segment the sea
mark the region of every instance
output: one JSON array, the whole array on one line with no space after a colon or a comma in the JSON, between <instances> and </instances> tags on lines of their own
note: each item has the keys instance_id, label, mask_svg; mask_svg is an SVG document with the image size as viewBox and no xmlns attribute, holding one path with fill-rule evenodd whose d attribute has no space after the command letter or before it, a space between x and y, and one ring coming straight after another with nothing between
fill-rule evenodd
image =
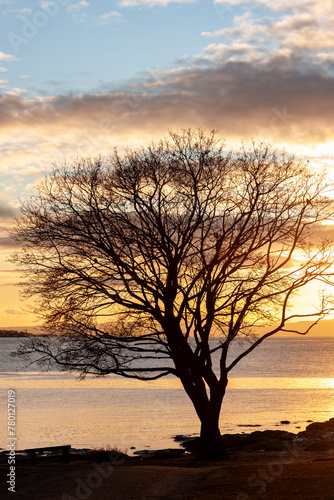
<instances>
[{"instance_id":1,"label":"sea","mask_svg":"<svg viewBox=\"0 0 334 500\"><path fill-rule=\"evenodd\" d=\"M149 382L127 379L114 375L101 378L90 376L81 381L75 373L66 373L55 370L44 372L34 365L27 366L23 359L11 356L22 340L18 338L0 338L0 389L1 399L0 426L0 447L5 449L9 438L7 422L8 391L15 391L16 423L16 449L71 444L73 448L115 447L130 454L136 451L179 447L172 437L178 434L198 436L200 428L199 420L191 403L177 378L172 376ZM334 337L297 337L267 339L232 370L221 412L220 425L222 433L247 433L255 430L282 429L297 433L305 429L310 421L325 421L334 416ZM248 343L235 344L232 349L233 357L248 347Z\"/></svg>"}]
</instances>

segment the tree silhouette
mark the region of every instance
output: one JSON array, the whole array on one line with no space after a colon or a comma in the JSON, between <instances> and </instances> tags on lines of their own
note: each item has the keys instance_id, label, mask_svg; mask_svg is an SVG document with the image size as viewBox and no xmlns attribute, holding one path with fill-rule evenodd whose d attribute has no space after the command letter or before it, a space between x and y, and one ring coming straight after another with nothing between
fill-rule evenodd
<instances>
[{"instance_id":1,"label":"tree silhouette","mask_svg":"<svg viewBox=\"0 0 334 500\"><path fill-rule=\"evenodd\" d=\"M41 364L55 361L65 369L100 375L113 374L145 380L152 380L171 374L179 378L194 406L201 423L199 458L226 458L219 429L219 416L230 370L266 338L282 330L295 331L286 323L295 318L313 317L313 324L332 310L330 299L323 294L317 308L304 314L294 314L291 310L291 298L304 286L316 280L332 284L333 247L331 242L311 243L312 227L318 228L331 216L332 200L325 195L330 189L323 173L312 174L306 165L297 163L283 151L278 153L265 144L255 144L236 153L226 152L224 143L213 132L208 135L201 131L174 133L149 147L103 158L81 160L54 170L39 186L39 194L23 204L21 217L17 222L15 236L24 246L13 258L26 271L25 294L36 297L36 311L43 317L46 327L58 338L29 338L21 348L20 354L38 353ZM229 348L235 339L247 336L251 340L235 359L228 359ZM266 333L254 335L254 327L266 324ZM219 357L219 365L214 367L213 354Z\"/></svg>"}]
</instances>

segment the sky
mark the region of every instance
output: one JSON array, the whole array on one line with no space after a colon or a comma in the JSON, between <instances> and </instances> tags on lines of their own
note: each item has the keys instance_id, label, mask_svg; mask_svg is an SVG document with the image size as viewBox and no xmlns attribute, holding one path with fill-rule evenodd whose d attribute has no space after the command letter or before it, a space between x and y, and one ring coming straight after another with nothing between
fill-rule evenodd
<instances>
[{"instance_id":1,"label":"sky","mask_svg":"<svg viewBox=\"0 0 334 500\"><path fill-rule=\"evenodd\" d=\"M20 200L30 196L41 178L50 171L54 162L60 164L80 156L108 155L116 147L144 145L173 129L202 127L208 130L217 129L229 147L236 149L242 141L263 140L279 148L284 147L300 160L309 160L313 168L327 167L329 175L334 177L334 31L334 9L330 0L228 0L223 2L208 0L44 0L36 1L0 0L0 135L1 151L0 174L0 327L30 325L35 318L25 310L27 305L19 300L19 272L6 259L16 247L8 232L19 212ZM299 299L301 308L314 302L314 290Z\"/></svg>"}]
</instances>

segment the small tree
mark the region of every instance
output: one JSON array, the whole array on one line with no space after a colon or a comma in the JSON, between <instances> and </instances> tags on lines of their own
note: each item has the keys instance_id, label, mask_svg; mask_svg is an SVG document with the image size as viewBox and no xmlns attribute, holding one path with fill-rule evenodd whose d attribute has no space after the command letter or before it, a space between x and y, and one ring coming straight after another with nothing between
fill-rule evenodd
<instances>
[{"instance_id":1,"label":"small tree","mask_svg":"<svg viewBox=\"0 0 334 500\"><path fill-rule=\"evenodd\" d=\"M104 375L112 373L144 380L152 380L170 374L179 378L201 421L200 458L225 458L219 427L219 417L230 371L266 338L282 330L293 331L286 324L290 319L313 316L315 323L333 309L329 301L323 294L318 308L304 315L289 312L292 297L303 287L315 280L332 284L333 246L329 241L315 245L310 242L311 230L330 218L332 201L325 194L330 189L323 174L312 174L305 165L297 163L283 152L277 153L262 143L234 154L225 152L224 144L211 133L184 131L138 151L127 151L122 157L116 152L110 159L80 160L56 170L39 185L39 194L23 204L21 217L17 223L15 236L24 246L13 258L26 272L26 296L37 296L37 311L44 318L46 327L59 339L29 339L21 349L20 354L40 353L40 362L47 363L52 359L67 370ZM267 325L266 333L252 337L243 352L234 359L226 360L230 346L237 337L249 336L256 325ZM219 366L214 368L212 356L219 354ZM212 336L220 337L220 342L212 343Z\"/></svg>"}]
</instances>

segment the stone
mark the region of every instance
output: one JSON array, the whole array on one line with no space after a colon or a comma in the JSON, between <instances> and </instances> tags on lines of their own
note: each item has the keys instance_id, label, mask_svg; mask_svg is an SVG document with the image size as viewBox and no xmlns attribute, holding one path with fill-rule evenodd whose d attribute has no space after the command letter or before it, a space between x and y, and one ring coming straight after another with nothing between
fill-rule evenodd
<instances>
[{"instance_id":1,"label":"stone","mask_svg":"<svg viewBox=\"0 0 334 500\"><path fill-rule=\"evenodd\" d=\"M304 432L313 433L325 433L329 431L334 432L334 418L332 418L327 421L323 422L315 422L311 423L306 427L306 431Z\"/></svg>"}]
</instances>

